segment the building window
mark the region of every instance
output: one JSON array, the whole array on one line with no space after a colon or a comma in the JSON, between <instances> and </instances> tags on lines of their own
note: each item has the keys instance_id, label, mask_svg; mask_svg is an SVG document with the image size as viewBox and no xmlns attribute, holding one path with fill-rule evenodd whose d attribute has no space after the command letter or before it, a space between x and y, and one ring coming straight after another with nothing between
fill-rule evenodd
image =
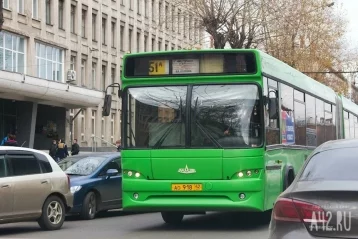
<instances>
[{"instance_id":1,"label":"building window","mask_svg":"<svg viewBox=\"0 0 358 239\"><path fill-rule=\"evenodd\" d=\"M129 45L128 50L131 51L132 49L132 34L133 30L131 29L129 29L128 41Z\"/></svg>"},{"instance_id":2,"label":"building window","mask_svg":"<svg viewBox=\"0 0 358 239\"><path fill-rule=\"evenodd\" d=\"M105 91L106 85L106 66L104 63L102 66L102 73L101 86L101 90Z\"/></svg>"},{"instance_id":3,"label":"building window","mask_svg":"<svg viewBox=\"0 0 358 239\"><path fill-rule=\"evenodd\" d=\"M160 38L158 41L158 51L162 50L161 49L162 42Z\"/></svg>"},{"instance_id":4,"label":"building window","mask_svg":"<svg viewBox=\"0 0 358 239\"><path fill-rule=\"evenodd\" d=\"M144 7L145 13L145 17L148 17L148 9L149 11L148 6L148 1L150 0L144 0L144 5L145 3Z\"/></svg>"},{"instance_id":5,"label":"building window","mask_svg":"<svg viewBox=\"0 0 358 239\"><path fill-rule=\"evenodd\" d=\"M120 50L123 51L124 51L124 26L121 25L120 28Z\"/></svg>"},{"instance_id":6,"label":"building window","mask_svg":"<svg viewBox=\"0 0 358 239\"><path fill-rule=\"evenodd\" d=\"M9 9L9 0L3 0L3 8Z\"/></svg>"},{"instance_id":7,"label":"building window","mask_svg":"<svg viewBox=\"0 0 358 239\"><path fill-rule=\"evenodd\" d=\"M82 20L81 29L82 37L85 38L86 38L86 24L87 10L83 9L82 10Z\"/></svg>"},{"instance_id":8,"label":"building window","mask_svg":"<svg viewBox=\"0 0 358 239\"><path fill-rule=\"evenodd\" d=\"M114 49L116 46L116 21L112 21L111 24L111 44L113 45L111 45Z\"/></svg>"},{"instance_id":9,"label":"building window","mask_svg":"<svg viewBox=\"0 0 358 239\"><path fill-rule=\"evenodd\" d=\"M107 20L106 18L102 18L102 44L105 45L106 45L106 24Z\"/></svg>"},{"instance_id":10,"label":"building window","mask_svg":"<svg viewBox=\"0 0 358 239\"><path fill-rule=\"evenodd\" d=\"M18 13L24 14L24 0L18 0ZM6 3L6 0L5 1Z\"/></svg>"},{"instance_id":11,"label":"building window","mask_svg":"<svg viewBox=\"0 0 358 239\"><path fill-rule=\"evenodd\" d=\"M161 0L159 0L158 15L159 19L159 23L161 23L163 19L162 18L162 4Z\"/></svg>"},{"instance_id":12,"label":"building window","mask_svg":"<svg viewBox=\"0 0 358 239\"><path fill-rule=\"evenodd\" d=\"M75 33L75 29L76 15L76 6L72 5L71 6L71 12L70 21L71 33Z\"/></svg>"},{"instance_id":13,"label":"building window","mask_svg":"<svg viewBox=\"0 0 358 239\"><path fill-rule=\"evenodd\" d=\"M85 86L86 82L85 83L86 77L86 67L87 63L86 59L82 59L81 62L81 85L84 86Z\"/></svg>"},{"instance_id":14,"label":"building window","mask_svg":"<svg viewBox=\"0 0 358 239\"><path fill-rule=\"evenodd\" d=\"M146 34L144 37L144 51L147 52L148 50L148 45L147 47L148 43L148 37Z\"/></svg>"},{"instance_id":15,"label":"building window","mask_svg":"<svg viewBox=\"0 0 358 239\"><path fill-rule=\"evenodd\" d=\"M169 29L168 20L169 22L169 5L167 2L165 5L165 25L166 29Z\"/></svg>"},{"instance_id":16,"label":"building window","mask_svg":"<svg viewBox=\"0 0 358 239\"><path fill-rule=\"evenodd\" d=\"M116 67L112 65L111 72L111 84L115 83L116 71ZM115 91L115 89L113 86L112 88L112 92L114 95Z\"/></svg>"},{"instance_id":17,"label":"building window","mask_svg":"<svg viewBox=\"0 0 358 239\"><path fill-rule=\"evenodd\" d=\"M63 52L64 51L59 48L49 45L42 44L37 42L36 45L36 57L37 73L37 77L38 77L49 80L58 81L62 82L63 80L63 69L64 61L63 56Z\"/></svg>"},{"instance_id":18,"label":"building window","mask_svg":"<svg viewBox=\"0 0 358 239\"><path fill-rule=\"evenodd\" d=\"M138 14L141 14L141 4L140 3L141 1L140 0L137 0L137 12ZM145 2L146 0L144 0ZM143 0L142 0L143 1Z\"/></svg>"},{"instance_id":19,"label":"building window","mask_svg":"<svg viewBox=\"0 0 358 239\"><path fill-rule=\"evenodd\" d=\"M75 71L76 69L76 56L72 55L71 54L70 61L70 70L71 70Z\"/></svg>"},{"instance_id":20,"label":"building window","mask_svg":"<svg viewBox=\"0 0 358 239\"><path fill-rule=\"evenodd\" d=\"M92 131L91 129L92 136L95 136L96 120L96 114L97 114L96 110L92 110L91 123L91 127Z\"/></svg>"},{"instance_id":21,"label":"building window","mask_svg":"<svg viewBox=\"0 0 358 239\"><path fill-rule=\"evenodd\" d=\"M152 20L155 21L155 0L152 0L151 3L152 16Z\"/></svg>"},{"instance_id":22,"label":"building window","mask_svg":"<svg viewBox=\"0 0 358 239\"><path fill-rule=\"evenodd\" d=\"M112 142L114 142L115 130L115 113L112 113L111 116L111 138Z\"/></svg>"},{"instance_id":23,"label":"building window","mask_svg":"<svg viewBox=\"0 0 358 239\"><path fill-rule=\"evenodd\" d=\"M12 34L2 31L4 32L0 32L0 70L11 71L21 73L25 73L25 48L26 44L25 42L25 38Z\"/></svg>"},{"instance_id":24,"label":"building window","mask_svg":"<svg viewBox=\"0 0 358 239\"><path fill-rule=\"evenodd\" d=\"M38 0L32 0L32 18L37 19L38 19ZM6 0L5 1L6 3Z\"/></svg>"},{"instance_id":25,"label":"building window","mask_svg":"<svg viewBox=\"0 0 358 239\"><path fill-rule=\"evenodd\" d=\"M92 16L92 40L95 41L97 40L96 36L96 32L97 18L97 14L93 13Z\"/></svg>"},{"instance_id":26,"label":"building window","mask_svg":"<svg viewBox=\"0 0 358 239\"><path fill-rule=\"evenodd\" d=\"M95 89L96 87L96 74L97 64L96 62L92 62L92 88Z\"/></svg>"},{"instance_id":27,"label":"building window","mask_svg":"<svg viewBox=\"0 0 358 239\"><path fill-rule=\"evenodd\" d=\"M180 29L181 15L181 11L179 8L178 10L177 25L177 29L178 33L180 33Z\"/></svg>"},{"instance_id":28,"label":"building window","mask_svg":"<svg viewBox=\"0 0 358 239\"><path fill-rule=\"evenodd\" d=\"M103 117L102 116L101 124L102 122L101 127L102 139L104 139L105 135L105 121Z\"/></svg>"},{"instance_id":29,"label":"building window","mask_svg":"<svg viewBox=\"0 0 358 239\"><path fill-rule=\"evenodd\" d=\"M84 110L82 110L81 113L81 140L84 141L85 141L85 123Z\"/></svg>"},{"instance_id":30,"label":"building window","mask_svg":"<svg viewBox=\"0 0 358 239\"><path fill-rule=\"evenodd\" d=\"M46 0L46 24L50 25L51 23L51 0Z\"/></svg>"},{"instance_id":31,"label":"building window","mask_svg":"<svg viewBox=\"0 0 358 239\"><path fill-rule=\"evenodd\" d=\"M151 42L152 51L156 50L155 49L155 38L152 38L152 44Z\"/></svg>"},{"instance_id":32,"label":"building window","mask_svg":"<svg viewBox=\"0 0 358 239\"><path fill-rule=\"evenodd\" d=\"M141 51L140 50L140 34L141 36L140 32L137 32L137 52Z\"/></svg>"},{"instance_id":33,"label":"building window","mask_svg":"<svg viewBox=\"0 0 358 239\"><path fill-rule=\"evenodd\" d=\"M59 27L60 29L64 29L64 24L63 20L64 21L63 17L64 11L64 0L59 0L59 7L58 14L59 20L58 18L59 23L58 21Z\"/></svg>"},{"instance_id":34,"label":"building window","mask_svg":"<svg viewBox=\"0 0 358 239\"><path fill-rule=\"evenodd\" d=\"M175 8L173 4L172 6L172 10L171 19L172 31L175 31Z\"/></svg>"}]
</instances>

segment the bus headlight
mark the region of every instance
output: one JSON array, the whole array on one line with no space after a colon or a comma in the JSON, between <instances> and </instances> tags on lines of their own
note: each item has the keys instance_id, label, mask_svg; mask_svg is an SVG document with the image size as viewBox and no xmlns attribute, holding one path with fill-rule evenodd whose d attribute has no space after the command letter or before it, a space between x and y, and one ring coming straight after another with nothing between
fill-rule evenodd
<instances>
[{"instance_id":1,"label":"bus headlight","mask_svg":"<svg viewBox=\"0 0 358 239\"><path fill-rule=\"evenodd\" d=\"M239 178L241 178L245 175L241 172L239 172L238 175Z\"/></svg>"}]
</instances>

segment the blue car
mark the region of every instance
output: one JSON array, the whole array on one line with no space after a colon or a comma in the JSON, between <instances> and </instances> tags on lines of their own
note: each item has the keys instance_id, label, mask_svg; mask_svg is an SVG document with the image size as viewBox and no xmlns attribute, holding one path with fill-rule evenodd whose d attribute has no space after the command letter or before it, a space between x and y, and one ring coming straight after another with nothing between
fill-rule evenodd
<instances>
[{"instance_id":1,"label":"blue car","mask_svg":"<svg viewBox=\"0 0 358 239\"><path fill-rule=\"evenodd\" d=\"M122 208L122 184L121 161L121 154L118 152L113 153L104 152L100 153L92 153L84 155L80 155L69 157L59 162L59 165L62 169L70 178L71 191L74 195L73 207L69 214L79 214L82 219L89 220L94 219L97 213L113 209L118 209Z\"/></svg>"}]
</instances>

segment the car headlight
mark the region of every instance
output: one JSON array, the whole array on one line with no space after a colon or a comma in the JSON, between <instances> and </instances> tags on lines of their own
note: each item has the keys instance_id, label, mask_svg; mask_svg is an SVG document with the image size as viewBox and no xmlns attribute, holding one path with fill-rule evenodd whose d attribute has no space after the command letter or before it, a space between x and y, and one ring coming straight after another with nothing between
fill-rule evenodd
<instances>
[{"instance_id":1,"label":"car headlight","mask_svg":"<svg viewBox=\"0 0 358 239\"><path fill-rule=\"evenodd\" d=\"M70 189L71 193L73 194L81 189L81 186L72 186Z\"/></svg>"}]
</instances>

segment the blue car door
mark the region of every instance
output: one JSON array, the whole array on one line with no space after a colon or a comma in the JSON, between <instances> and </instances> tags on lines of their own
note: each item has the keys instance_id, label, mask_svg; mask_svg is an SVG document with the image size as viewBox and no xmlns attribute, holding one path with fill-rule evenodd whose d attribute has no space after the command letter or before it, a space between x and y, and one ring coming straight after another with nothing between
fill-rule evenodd
<instances>
[{"instance_id":1,"label":"blue car door","mask_svg":"<svg viewBox=\"0 0 358 239\"><path fill-rule=\"evenodd\" d=\"M101 171L98 176L100 179L99 185L96 187L99 191L101 195L102 206L105 207L110 207L114 208L121 207L122 197L122 180L121 165L119 159L115 159L107 163ZM114 176L107 176L106 173L108 169L116 169L118 172L118 174Z\"/></svg>"}]
</instances>

